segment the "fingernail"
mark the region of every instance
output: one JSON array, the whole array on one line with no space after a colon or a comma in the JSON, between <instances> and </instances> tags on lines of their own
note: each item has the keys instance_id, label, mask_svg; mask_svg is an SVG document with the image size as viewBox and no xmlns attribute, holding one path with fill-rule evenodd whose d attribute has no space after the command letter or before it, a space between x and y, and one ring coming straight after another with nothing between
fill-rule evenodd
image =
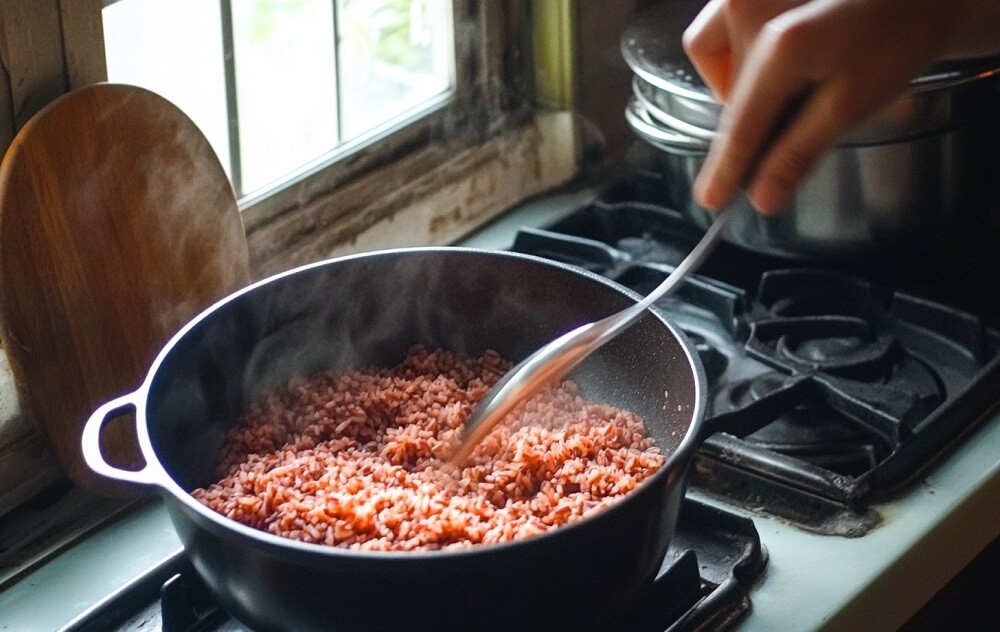
<instances>
[{"instance_id":1,"label":"fingernail","mask_svg":"<svg viewBox=\"0 0 1000 632\"><path fill-rule=\"evenodd\" d=\"M713 162L710 158L703 166L694 183L693 190L695 201L701 206L709 210L717 210L726 202L719 182Z\"/></svg>"},{"instance_id":2,"label":"fingernail","mask_svg":"<svg viewBox=\"0 0 1000 632\"><path fill-rule=\"evenodd\" d=\"M699 205L710 210L714 209L710 185L708 178L704 176L704 171L696 179L694 183L693 192L695 200Z\"/></svg>"},{"instance_id":3,"label":"fingernail","mask_svg":"<svg viewBox=\"0 0 1000 632\"><path fill-rule=\"evenodd\" d=\"M757 210L766 215L770 215L775 214L782 210L788 201L788 192L785 187L770 179L763 179L755 182L748 194L751 203Z\"/></svg>"}]
</instances>

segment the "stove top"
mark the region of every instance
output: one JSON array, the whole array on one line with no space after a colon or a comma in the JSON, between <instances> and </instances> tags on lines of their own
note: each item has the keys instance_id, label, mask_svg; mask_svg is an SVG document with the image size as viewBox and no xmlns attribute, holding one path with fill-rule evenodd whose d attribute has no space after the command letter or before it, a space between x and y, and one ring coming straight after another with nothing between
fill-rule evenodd
<instances>
[{"instance_id":1,"label":"stove top","mask_svg":"<svg viewBox=\"0 0 1000 632\"><path fill-rule=\"evenodd\" d=\"M845 542L864 544L875 526L900 530L893 520L879 515L882 500L913 489L914 481L972 432L993 405L1000 382L1000 309L999 274L981 256L970 243L962 260L946 255L935 264L924 256L889 261L856 261L825 264L776 258L723 244L676 295L658 304L685 332L702 359L709 383L709 417L722 429L701 445L689 481L694 493L685 498L675 536L655 584L637 600L624 630L722 630L753 619L751 599L770 586L765 574L771 555L786 577L772 579L787 598L789 571L799 556L771 533L804 528L836 550ZM658 203L656 173L637 170L593 200L538 228L521 228L511 249L581 266L644 294L661 281L700 238L700 231L678 213ZM66 630L245 630L219 609L182 553L177 554L77 617ZM772 552L763 545L754 520L766 525Z\"/></svg>"},{"instance_id":2,"label":"stove top","mask_svg":"<svg viewBox=\"0 0 1000 632\"><path fill-rule=\"evenodd\" d=\"M691 499L685 499L679 515L677 529L659 574L650 589L638 597L622 629L637 632L707 630L725 630L738 621L750 608L750 590L763 575L767 562L767 553L751 520ZM184 555L179 552L95 606L63 628L63 632L153 632L241 632L248 630L220 609Z\"/></svg>"},{"instance_id":3,"label":"stove top","mask_svg":"<svg viewBox=\"0 0 1000 632\"><path fill-rule=\"evenodd\" d=\"M779 517L815 532L848 536L864 535L881 521L869 505L907 486L975 426L992 405L1000 379L1000 299L997 248L969 240L961 256L895 251L890 258L822 264L810 261L784 259L721 244L694 278L672 297L658 304L684 331L700 353L710 383L709 417L726 430L707 439L699 450L692 481L693 487L754 512ZM576 265L618 281L643 295L656 287L692 247L702 233L679 213L657 202L661 185L655 172L636 169L597 199L543 229L521 228L512 249ZM976 257L976 247L988 248Z\"/></svg>"}]
</instances>

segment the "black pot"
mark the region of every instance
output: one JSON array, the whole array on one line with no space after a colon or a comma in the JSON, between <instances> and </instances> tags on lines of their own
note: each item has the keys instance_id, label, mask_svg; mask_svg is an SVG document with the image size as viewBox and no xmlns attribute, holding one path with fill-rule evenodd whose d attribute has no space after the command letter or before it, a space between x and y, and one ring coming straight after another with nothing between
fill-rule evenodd
<instances>
[{"instance_id":1,"label":"black pot","mask_svg":"<svg viewBox=\"0 0 1000 632\"><path fill-rule=\"evenodd\" d=\"M654 310L580 366L572 375L589 398L631 410L642 416L652 436L668 458L663 468L615 506L584 521L521 541L448 552L360 552L293 541L244 526L219 515L190 497L189 490L212 483L225 434L250 402L294 376L330 369L395 364L416 342L476 355L489 347L516 361L566 330L607 315L637 300L634 294L612 282L579 269L524 255L451 248L381 251L322 262L266 279L217 303L194 319L162 349L140 389L102 405L87 422L82 445L88 466L103 476L159 489L191 561L226 611L243 623L258 630L463 629L613 629L632 600L654 579L672 536L705 407L705 377L696 355L677 329ZM109 466L99 452L99 434L106 421L134 407L137 435L147 465L137 472Z\"/></svg>"}]
</instances>

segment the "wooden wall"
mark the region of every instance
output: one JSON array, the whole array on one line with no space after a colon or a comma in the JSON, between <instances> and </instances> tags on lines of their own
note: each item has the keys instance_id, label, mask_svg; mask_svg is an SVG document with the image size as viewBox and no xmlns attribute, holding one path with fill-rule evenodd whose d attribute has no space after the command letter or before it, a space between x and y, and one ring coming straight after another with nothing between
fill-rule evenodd
<instances>
[{"instance_id":1,"label":"wooden wall","mask_svg":"<svg viewBox=\"0 0 1000 632\"><path fill-rule=\"evenodd\" d=\"M0 0L0 156L5 152L17 130L35 113L54 98L74 88L107 79L101 14L102 0Z\"/></svg>"},{"instance_id":2,"label":"wooden wall","mask_svg":"<svg viewBox=\"0 0 1000 632\"><path fill-rule=\"evenodd\" d=\"M576 59L577 68L576 109L579 115L585 162L599 161L603 166L612 166L618 162L634 137L624 120L624 111L631 88L631 74L621 55L620 48L621 35L636 12L651 4L651 0L619 0L612 2L597 0L579 0L577 4L577 27L578 39Z\"/></svg>"}]
</instances>

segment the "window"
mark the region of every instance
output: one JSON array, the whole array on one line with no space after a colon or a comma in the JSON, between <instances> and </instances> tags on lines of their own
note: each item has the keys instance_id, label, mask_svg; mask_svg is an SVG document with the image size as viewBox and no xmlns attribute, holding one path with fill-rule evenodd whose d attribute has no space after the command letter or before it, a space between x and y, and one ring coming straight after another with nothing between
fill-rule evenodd
<instances>
[{"instance_id":1,"label":"window","mask_svg":"<svg viewBox=\"0 0 1000 632\"><path fill-rule=\"evenodd\" d=\"M258 277L321 258L364 249L449 243L520 201L568 180L576 171L576 121L565 103L553 105L552 91L535 83L554 68L568 83L570 72L548 57L573 45L572 29L544 26L557 18L572 26L569 0L233 0L0 0L0 154L33 114L64 92L99 81L136 82L168 97L192 117L212 143L238 189L254 275ZM79 533L103 518L111 501L78 495L65 504L65 483L40 434L19 408L11 370L0 352L0 518L59 505L60 514L37 516L47 527L20 530L31 536L0 549L0 590L21 575L19 561L36 564L64 544L64 531ZM535 105L535 92L547 107Z\"/></svg>"},{"instance_id":2,"label":"window","mask_svg":"<svg viewBox=\"0 0 1000 632\"><path fill-rule=\"evenodd\" d=\"M452 94L454 85L454 43L451 0L179 0L115 0L103 9L108 80L144 86L170 99L190 116L210 140L241 197L265 191L312 168L330 162L396 127L442 106Z\"/></svg>"}]
</instances>

